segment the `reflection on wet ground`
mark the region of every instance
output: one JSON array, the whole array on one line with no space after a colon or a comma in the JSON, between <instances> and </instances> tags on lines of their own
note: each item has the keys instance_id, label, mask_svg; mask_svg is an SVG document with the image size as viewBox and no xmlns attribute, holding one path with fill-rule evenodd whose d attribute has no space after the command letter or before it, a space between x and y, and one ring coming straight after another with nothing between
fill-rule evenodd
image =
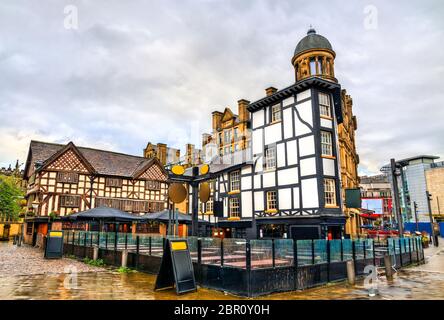
<instances>
[{"instance_id":1,"label":"reflection on wet ground","mask_svg":"<svg viewBox=\"0 0 444 320\"><path fill-rule=\"evenodd\" d=\"M107 269L100 272L86 272L77 274L77 288L72 287L73 283L69 281L70 274L59 274L9 275L5 273L0 274L0 299L81 299L85 300L108 299L143 299L147 300L160 299L183 299L187 300L202 299L242 299L235 296L218 291L201 288L196 292L177 296L173 290L154 292L155 276L139 272L127 273L120 273ZM433 255L426 264L408 268L398 272L393 281L388 283L383 276L379 278L378 287L378 295L370 298L362 278L354 287L342 282L302 291L280 293L258 298L263 299L291 300L296 299L381 299L385 300L396 299L444 299L444 252Z\"/></svg>"},{"instance_id":2,"label":"reflection on wet ground","mask_svg":"<svg viewBox=\"0 0 444 320\"><path fill-rule=\"evenodd\" d=\"M240 299L240 298L217 291L201 288L196 292L177 296L173 290L154 292L155 276L137 272L124 275L114 271L106 271L98 273L81 273L77 275L77 288L65 288L64 283L67 275L58 274L5 277L0 277L0 299L88 299L92 300L99 299L144 299L148 300L159 299L221 299ZM350 286L343 282L303 291L274 294L258 298L263 299L290 300L295 299L411 299L444 299L444 273L405 270L399 273L391 283L387 283L382 276L378 285L379 295L369 298L368 291L364 288L363 281L359 281L356 286Z\"/></svg>"}]
</instances>

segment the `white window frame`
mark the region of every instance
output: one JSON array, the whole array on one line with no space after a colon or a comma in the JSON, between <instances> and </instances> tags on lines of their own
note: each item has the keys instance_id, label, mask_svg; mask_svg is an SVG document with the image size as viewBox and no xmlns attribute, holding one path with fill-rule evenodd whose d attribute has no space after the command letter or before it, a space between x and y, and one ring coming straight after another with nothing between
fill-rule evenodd
<instances>
[{"instance_id":1,"label":"white window frame","mask_svg":"<svg viewBox=\"0 0 444 320\"><path fill-rule=\"evenodd\" d=\"M321 130L321 154L324 156L333 156L333 146L332 142L333 136L331 132L327 131Z\"/></svg>"},{"instance_id":2,"label":"white window frame","mask_svg":"<svg viewBox=\"0 0 444 320\"><path fill-rule=\"evenodd\" d=\"M274 170L276 167L277 160L276 159L276 145L270 145L265 148L264 157L264 166L265 170Z\"/></svg>"},{"instance_id":3,"label":"white window frame","mask_svg":"<svg viewBox=\"0 0 444 320\"><path fill-rule=\"evenodd\" d=\"M272 210L277 210L277 193L275 190L271 190L266 192L266 205L267 211Z\"/></svg>"},{"instance_id":4,"label":"white window frame","mask_svg":"<svg viewBox=\"0 0 444 320\"><path fill-rule=\"evenodd\" d=\"M324 196L325 206L335 206L337 205L336 198L336 184L335 179L329 178L324 178Z\"/></svg>"},{"instance_id":5,"label":"white window frame","mask_svg":"<svg viewBox=\"0 0 444 320\"><path fill-rule=\"evenodd\" d=\"M318 93L319 107L320 111L320 115L323 116L331 118L332 117L331 108L330 97L328 94L321 92Z\"/></svg>"},{"instance_id":6,"label":"white window frame","mask_svg":"<svg viewBox=\"0 0 444 320\"><path fill-rule=\"evenodd\" d=\"M230 173L230 191L240 191L240 171L238 170Z\"/></svg>"},{"instance_id":7,"label":"white window frame","mask_svg":"<svg viewBox=\"0 0 444 320\"><path fill-rule=\"evenodd\" d=\"M271 106L271 122L276 122L281 121L281 106L279 102L278 104Z\"/></svg>"},{"instance_id":8,"label":"white window frame","mask_svg":"<svg viewBox=\"0 0 444 320\"><path fill-rule=\"evenodd\" d=\"M229 198L229 217L240 217L240 199L237 197L233 197Z\"/></svg>"}]
</instances>

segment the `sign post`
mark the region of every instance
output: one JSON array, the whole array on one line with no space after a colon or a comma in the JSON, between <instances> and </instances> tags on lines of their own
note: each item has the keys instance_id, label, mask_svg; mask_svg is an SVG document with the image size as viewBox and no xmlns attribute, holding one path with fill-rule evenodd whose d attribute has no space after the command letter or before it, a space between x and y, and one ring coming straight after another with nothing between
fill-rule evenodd
<instances>
[{"instance_id":1,"label":"sign post","mask_svg":"<svg viewBox=\"0 0 444 320\"><path fill-rule=\"evenodd\" d=\"M50 230L48 233L47 238L45 249L44 258L49 259L55 259L62 258L63 254L63 231L54 231Z\"/></svg>"},{"instance_id":2,"label":"sign post","mask_svg":"<svg viewBox=\"0 0 444 320\"><path fill-rule=\"evenodd\" d=\"M160 269L155 284L155 290L160 290L174 287L175 286L177 294L180 294L197 290L194 274L193 266L189 250L188 244L186 240L172 239L166 239L166 244L164 250Z\"/></svg>"}]
</instances>

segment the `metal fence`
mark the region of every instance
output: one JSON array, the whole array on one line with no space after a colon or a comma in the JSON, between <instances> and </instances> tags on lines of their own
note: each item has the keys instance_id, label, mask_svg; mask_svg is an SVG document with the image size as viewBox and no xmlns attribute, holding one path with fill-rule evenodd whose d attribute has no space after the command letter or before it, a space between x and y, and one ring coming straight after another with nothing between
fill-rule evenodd
<instances>
[{"instance_id":1,"label":"metal fence","mask_svg":"<svg viewBox=\"0 0 444 320\"><path fill-rule=\"evenodd\" d=\"M383 263L383 255L390 254L397 265L401 267L408 264L422 261L424 257L420 238L389 238L386 247L381 247L371 239L315 240L265 239L249 240L234 238L211 238L187 237L191 257L195 268L196 279L202 286L223 290L242 295L253 296L275 292L302 289L328 282L347 278L345 261L353 260L357 276L364 274L364 267L369 263L380 267ZM65 253L83 256L92 256L92 247L98 247L107 263L119 265L122 250L128 250L129 266L144 271L156 273L159 267L166 238L158 235L123 233L72 231L65 231L64 241L68 248Z\"/></svg>"}]
</instances>

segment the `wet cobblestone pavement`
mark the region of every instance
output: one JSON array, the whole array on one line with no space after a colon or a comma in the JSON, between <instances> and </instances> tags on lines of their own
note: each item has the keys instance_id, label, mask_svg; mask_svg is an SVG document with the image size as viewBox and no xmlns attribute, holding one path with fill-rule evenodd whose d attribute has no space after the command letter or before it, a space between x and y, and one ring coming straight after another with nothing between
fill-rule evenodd
<instances>
[{"instance_id":1,"label":"wet cobblestone pavement","mask_svg":"<svg viewBox=\"0 0 444 320\"><path fill-rule=\"evenodd\" d=\"M41 251L27 247L21 247L18 256L13 258L12 245L0 244L0 299L144 299L148 300L157 299L240 299L222 292L200 288L197 292L178 296L171 290L157 292L153 291L155 276L138 272L124 274L108 269L91 267L72 259L52 260L43 260ZM364 287L362 279L353 287L342 282L303 291L274 294L259 298L264 299L290 300L295 299L381 299L385 300L396 299L402 300L411 299L444 299L444 252L433 249L426 253L428 264L407 268L399 272L392 282L387 282L384 277L380 277L378 285L378 294L370 298L368 292ZM59 273L68 265L74 265L81 271L77 276L77 288L70 288L64 285L68 275ZM29 271L34 274L25 274Z\"/></svg>"}]
</instances>

